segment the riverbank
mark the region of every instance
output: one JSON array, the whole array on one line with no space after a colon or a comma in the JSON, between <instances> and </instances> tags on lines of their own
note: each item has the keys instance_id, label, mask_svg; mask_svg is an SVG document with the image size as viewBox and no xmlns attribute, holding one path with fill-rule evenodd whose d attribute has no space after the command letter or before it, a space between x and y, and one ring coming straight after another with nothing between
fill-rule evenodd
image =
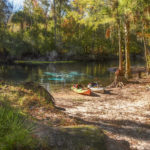
<instances>
[{"instance_id":1,"label":"riverbank","mask_svg":"<svg viewBox=\"0 0 150 150\"><path fill-rule=\"evenodd\" d=\"M146 77L141 78L143 79L131 79L129 84L126 85L122 88L115 88L107 89L107 92L104 94L98 94L91 96L86 96L78 95L70 91L65 91L67 92L61 91L56 93L52 93L55 99L57 106L65 108L66 110L65 112L71 116L83 121L87 124L92 125L96 125L105 130L106 135L115 140L124 140L129 142L132 150L149 150L150 148L150 103L149 99L150 91L150 79Z\"/></svg>"},{"instance_id":2,"label":"riverbank","mask_svg":"<svg viewBox=\"0 0 150 150\"><path fill-rule=\"evenodd\" d=\"M53 52L48 55L41 56L37 56L29 57L31 56L25 57L22 56L21 58L9 56L9 55L4 56L0 56L0 64L6 63L9 64L41 64L46 63L44 64L53 63L64 63L81 62L99 62L114 61L118 61L118 55L112 54L111 55L107 54L96 55L92 54L70 55L58 55L57 53L56 57L52 56L54 55L53 53L55 52ZM144 60L144 57L139 54L140 55L135 55L133 54L130 56L132 60Z\"/></svg>"},{"instance_id":3,"label":"riverbank","mask_svg":"<svg viewBox=\"0 0 150 150\"><path fill-rule=\"evenodd\" d=\"M33 55L19 57L15 56L10 56L12 55L8 54L5 56L4 55L0 56L0 63L15 63L19 64L26 63L38 63L39 65L40 61L42 63L47 63L68 62L77 61L81 62L94 61L99 61L101 62L109 60L117 60L118 58L118 56L116 55L111 55L113 54L110 55L106 54L108 55L102 54L101 55L87 54L74 55L66 54L59 54L55 51L50 52L48 55L39 56L41 55L37 56L31 56Z\"/></svg>"}]
</instances>

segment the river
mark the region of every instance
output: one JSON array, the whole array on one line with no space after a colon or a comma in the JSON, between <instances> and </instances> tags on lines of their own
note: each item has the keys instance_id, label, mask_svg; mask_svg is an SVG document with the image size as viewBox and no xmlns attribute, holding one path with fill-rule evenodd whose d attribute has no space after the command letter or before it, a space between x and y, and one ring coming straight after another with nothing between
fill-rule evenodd
<instances>
[{"instance_id":1,"label":"river","mask_svg":"<svg viewBox=\"0 0 150 150\"><path fill-rule=\"evenodd\" d=\"M70 87L73 84L77 83L81 83L85 85L89 83L90 82L98 82L103 86L105 86L109 84L113 81L114 75L114 74L108 71L108 68L117 66L119 62L115 61L109 61L104 63L98 62L84 62L64 63L58 63L52 64L54 63L48 64L28 64L4 65L0 65L0 78L1 80L5 80L9 82L13 82L17 83L24 82L32 81L37 82L43 85L49 90L51 90L62 89L66 87ZM135 61L131 63L133 64L131 65L136 65L140 66L144 63L140 61Z\"/></svg>"}]
</instances>

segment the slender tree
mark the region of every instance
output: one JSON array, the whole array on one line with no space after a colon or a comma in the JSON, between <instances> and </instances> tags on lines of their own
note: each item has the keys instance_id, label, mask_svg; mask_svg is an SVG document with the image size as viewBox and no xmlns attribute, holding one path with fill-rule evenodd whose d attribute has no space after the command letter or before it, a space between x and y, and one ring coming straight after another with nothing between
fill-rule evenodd
<instances>
[{"instance_id":1,"label":"slender tree","mask_svg":"<svg viewBox=\"0 0 150 150\"><path fill-rule=\"evenodd\" d=\"M128 79L131 75L130 60L130 50L129 43L130 45L129 41L130 42L129 36L130 32L130 22L127 17L126 15L125 20L124 30L125 34L125 56L126 60L125 58L126 63L125 68L125 77Z\"/></svg>"},{"instance_id":2,"label":"slender tree","mask_svg":"<svg viewBox=\"0 0 150 150\"><path fill-rule=\"evenodd\" d=\"M57 21L56 8L56 0L53 0L53 9L52 7L53 12L54 26L54 31L55 43L55 47L57 50L56 46L57 48Z\"/></svg>"}]
</instances>

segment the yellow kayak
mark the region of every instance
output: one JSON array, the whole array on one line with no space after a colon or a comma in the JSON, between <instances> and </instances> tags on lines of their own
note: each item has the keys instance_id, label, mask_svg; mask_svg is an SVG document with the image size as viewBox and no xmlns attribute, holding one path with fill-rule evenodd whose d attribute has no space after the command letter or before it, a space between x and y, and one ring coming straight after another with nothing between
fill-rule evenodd
<instances>
[{"instance_id":1,"label":"yellow kayak","mask_svg":"<svg viewBox=\"0 0 150 150\"><path fill-rule=\"evenodd\" d=\"M78 87L77 85L73 85L71 88L73 91L79 94L86 95L91 95L91 90L87 88Z\"/></svg>"}]
</instances>

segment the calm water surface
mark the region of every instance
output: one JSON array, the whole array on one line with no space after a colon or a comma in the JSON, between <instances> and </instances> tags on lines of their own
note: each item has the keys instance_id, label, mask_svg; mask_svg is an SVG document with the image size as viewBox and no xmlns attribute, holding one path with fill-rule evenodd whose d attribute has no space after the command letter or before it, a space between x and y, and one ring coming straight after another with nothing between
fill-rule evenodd
<instances>
[{"instance_id":1,"label":"calm water surface","mask_svg":"<svg viewBox=\"0 0 150 150\"><path fill-rule=\"evenodd\" d=\"M70 63L45 64L39 65L0 65L0 79L6 80L12 82L20 83L21 82L32 81L37 82L45 86L48 90L52 90L58 88L58 89L62 89L65 87L69 87L73 84L75 83L79 83L86 84L92 81L96 81L100 82L103 86L110 84L113 80L114 75L108 71L108 68L117 66L119 64L115 61L112 62L100 63L89 62L83 63L82 62ZM132 66L133 65L137 65L142 66L140 65L144 63L143 62L137 62L133 62Z\"/></svg>"}]
</instances>

